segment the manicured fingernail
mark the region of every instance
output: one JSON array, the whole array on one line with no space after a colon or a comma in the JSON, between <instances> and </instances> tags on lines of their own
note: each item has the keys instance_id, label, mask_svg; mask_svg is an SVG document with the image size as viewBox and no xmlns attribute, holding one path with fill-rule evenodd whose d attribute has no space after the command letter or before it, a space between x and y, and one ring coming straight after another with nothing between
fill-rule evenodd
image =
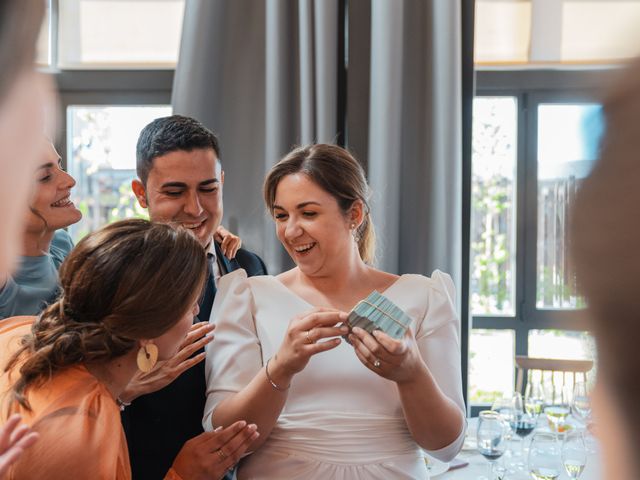
<instances>
[{"instance_id":1,"label":"manicured fingernail","mask_svg":"<svg viewBox=\"0 0 640 480\"><path fill-rule=\"evenodd\" d=\"M220 432L218 431L222 430L223 427L222 426L218 426L218 427L214 429L214 432Z\"/></svg>"},{"instance_id":2,"label":"manicured fingernail","mask_svg":"<svg viewBox=\"0 0 640 480\"><path fill-rule=\"evenodd\" d=\"M349 328L345 326L344 326L340 328L340 331L343 333L347 333L349 332Z\"/></svg>"},{"instance_id":3,"label":"manicured fingernail","mask_svg":"<svg viewBox=\"0 0 640 480\"><path fill-rule=\"evenodd\" d=\"M248 429L253 430L257 430L257 425L255 424L250 424L249 426L248 424Z\"/></svg>"}]
</instances>

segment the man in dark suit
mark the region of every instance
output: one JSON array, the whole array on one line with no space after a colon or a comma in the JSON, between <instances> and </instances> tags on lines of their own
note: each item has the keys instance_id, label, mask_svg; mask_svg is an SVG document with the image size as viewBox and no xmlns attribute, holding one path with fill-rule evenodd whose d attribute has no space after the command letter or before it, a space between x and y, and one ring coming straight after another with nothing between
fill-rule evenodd
<instances>
[{"instance_id":1,"label":"man in dark suit","mask_svg":"<svg viewBox=\"0 0 640 480\"><path fill-rule=\"evenodd\" d=\"M214 233L220 224L223 212L222 191L224 176L219 160L218 141L214 134L197 121L188 117L175 115L154 120L141 131L137 146L137 172L139 179L133 181L132 188L141 206L148 209L151 220L178 224L192 230L208 252L209 274L200 304L200 310L189 335L171 368L137 378L121 398L123 405L130 401L123 412L123 422L127 438L134 480L158 480L164 478L171 465L184 480L201 475L205 478L213 478L212 473L220 470L198 470L198 451L189 440L203 434L202 419L206 399L203 348L211 339L208 322L219 276L243 267L249 276L266 274L266 267L258 256L244 249L239 250L231 261L223 255L219 244L214 241ZM238 439L213 460L225 460L232 451L240 443L244 445L255 432L244 432L245 439Z\"/></svg>"}]
</instances>

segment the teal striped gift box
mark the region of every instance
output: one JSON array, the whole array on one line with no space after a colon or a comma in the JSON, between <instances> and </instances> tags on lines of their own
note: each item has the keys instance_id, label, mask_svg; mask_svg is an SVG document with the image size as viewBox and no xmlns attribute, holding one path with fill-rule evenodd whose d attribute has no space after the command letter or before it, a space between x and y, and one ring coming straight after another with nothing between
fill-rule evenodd
<instances>
[{"instance_id":1,"label":"teal striped gift box","mask_svg":"<svg viewBox=\"0 0 640 480\"><path fill-rule=\"evenodd\" d=\"M376 330L381 330L393 338L398 339L403 338L412 321L410 317L400 308L385 296L374 290L368 297L360 301L350 312L346 323L350 330L355 327L359 327L370 333Z\"/></svg>"}]
</instances>

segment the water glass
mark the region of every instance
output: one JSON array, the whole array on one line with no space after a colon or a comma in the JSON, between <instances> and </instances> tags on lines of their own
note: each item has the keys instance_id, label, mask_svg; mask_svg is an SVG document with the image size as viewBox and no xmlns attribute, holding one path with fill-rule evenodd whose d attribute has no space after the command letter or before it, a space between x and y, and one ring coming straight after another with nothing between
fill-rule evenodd
<instances>
[{"instance_id":1,"label":"water glass","mask_svg":"<svg viewBox=\"0 0 640 480\"><path fill-rule=\"evenodd\" d=\"M571 406L572 414L577 420L586 425L590 422L591 416L591 406L590 399L586 383L584 382L576 382L573 389L573 394Z\"/></svg>"},{"instance_id":2,"label":"water glass","mask_svg":"<svg viewBox=\"0 0 640 480\"><path fill-rule=\"evenodd\" d=\"M551 384L547 390L551 392L551 396L548 400L548 406L544 410L548 423L549 427L553 432L560 433L566 432L570 427L567 422L567 418L571 412L572 391L569 386Z\"/></svg>"},{"instance_id":3,"label":"water glass","mask_svg":"<svg viewBox=\"0 0 640 480\"><path fill-rule=\"evenodd\" d=\"M528 414L537 421L537 420L542 412L545 401L545 392L541 382L528 381L525 391L525 395L524 399L525 409Z\"/></svg>"},{"instance_id":4,"label":"water glass","mask_svg":"<svg viewBox=\"0 0 640 480\"><path fill-rule=\"evenodd\" d=\"M562 461L568 476L572 479L578 479L584 470L587 460L587 449L583 434L578 432L574 432L566 435L563 441L562 450Z\"/></svg>"},{"instance_id":5,"label":"water glass","mask_svg":"<svg viewBox=\"0 0 640 480\"><path fill-rule=\"evenodd\" d=\"M494 411L481 411L479 417L477 436L477 441L478 451L489 461L487 477L482 477L483 480L494 480L495 475L494 466L495 462L505 453L507 443L505 436L505 425L499 414ZM504 476L503 472L500 476Z\"/></svg>"},{"instance_id":6,"label":"water glass","mask_svg":"<svg viewBox=\"0 0 640 480\"><path fill-rule=\"evenodd\" d=\"M561 472L560 455L560 447L556 435L549 433L544 433L540 432L534 434L530 446L528 462L528 469L533 479L538 480L555 480L559 477Z\"/></svg>"}]
</instances>

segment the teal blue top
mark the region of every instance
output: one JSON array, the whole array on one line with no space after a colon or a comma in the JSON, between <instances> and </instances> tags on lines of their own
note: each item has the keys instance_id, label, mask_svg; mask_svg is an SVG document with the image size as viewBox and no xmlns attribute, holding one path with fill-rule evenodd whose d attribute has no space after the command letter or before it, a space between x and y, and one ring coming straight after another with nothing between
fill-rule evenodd
<instances>
[{"instance_id":1,"label":"teal blue top","mask_svg":"<svg viewBox=\"0 0 640 480\"><path fill-rule=\"evenodd\" d=\"M34 257L24 256L20 258L18 270L13 277L9 277L6 284L0 291L0 319L22 315L35 315L41 312L46 304L50 303L57 297L59 290L58 268L74 246L68 233L64 230L57 230L53 237L48 254Z\"/></svg>"}]
</instances>

